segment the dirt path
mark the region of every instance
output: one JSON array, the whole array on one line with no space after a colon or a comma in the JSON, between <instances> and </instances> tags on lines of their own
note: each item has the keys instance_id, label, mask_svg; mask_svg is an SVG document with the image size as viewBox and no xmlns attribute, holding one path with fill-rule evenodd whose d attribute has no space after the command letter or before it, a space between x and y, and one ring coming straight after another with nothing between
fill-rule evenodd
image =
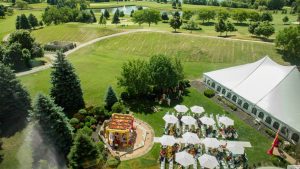
<instances>
[{"instance_id":1,"label":"dirt path","mask_svg":"<svg viewBox=\"0 0 300 169\"><path fill-rule=\"evenodd\" d=\"M233 41L252 42L256 43L273 44L274 46L274 43L260 41L248 40L235 39L218 37L212 36L200 35L185 33L178 33L174 34L174 33L168 31L164 31L148 29L134 29L136 30L132 30L124 32L114 34L101 37L97 38L87 42L83 43L79 45L75 48L64 53L65 55L66 56L67 56L82 48L97 42L114 37L115 37L128 34L142 32L153 32L169 34L181 36L185 36L202 37L209 38L226 40ZM41 66L33 68L30 70L18 73L16 73L17 78L18 77L34 73L50 68L52 65L53 64L49 63L48 64ZM52 61L56 60L55 59L55 54L47 54L46 58L47 56Z\"/></svg>"}]
</instances>

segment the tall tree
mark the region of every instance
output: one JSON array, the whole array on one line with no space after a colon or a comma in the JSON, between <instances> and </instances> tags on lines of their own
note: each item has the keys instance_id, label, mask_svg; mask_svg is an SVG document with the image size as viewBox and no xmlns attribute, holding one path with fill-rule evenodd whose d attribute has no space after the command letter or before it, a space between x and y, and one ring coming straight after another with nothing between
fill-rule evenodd
<instances>
[{"instance_id":1,"label":"tall tree","mask_svg":"<svg viewBox=\"0 0 300 169\"><path fill-rule=\"evenodd\" d=\"M118 103L118 99L116 95L116 94L111 86L109 86L106 94L105 99L106 109L111 110L111 108L117 101Z\"/></svg>"},{"instance_id":2,"label":"tall tree","mask_svg":"<svg viewBox=\"0 0 300 169\"><path fill-rule=\"evenodd\" d=\"M96 144L92 141L91 137L87 136L87 135L80 132L76 135L76 136L74 140L73 145L68 155L69 167L72 169L82 169L92 165L92 166L97 165L98 161L100 157L100 152Z\"/></svg>"},{"instance_id":3,"label":"tall tree","mask_svg":"<svg viewBox=\"0 0 300 169\"><path fill-rule=\"evenodd\" d=\"M297 27L292 27L286 28L280 31L279 32L276 37L276 46L280 48L285 52L287 56L290 56L299 58L300 56L300 47L299 49L300 43L300 39L299 41L300 33L300 28L299 26Z\"/></svg>"},{"instance_id":4,"label":"tall tree","mask_svg":"<svg viewBox=\"0 0 300 169\"><path fill-rule=\"evenodd\" d=\"M104 11L104 16L107 20L110 16L109 11L106 9Z\"/></svg>"},{"instance_id":5,"label":"tall tree","mask_svg":"<svg viewBox=\"0 0 300 169\"><path fill-rule=\"evenodd\" d=\"M31 13L30 15L29 13L28 20L29 22L32 27L34 28L39 25L38 22L37 18Z\"/></svg>"},{"instance_id":6,"label":"tall tree","mask_svg":"<svg viewBox=\"0 0 300 169\"><path fill-rule=\"evenodd\" d=\"M171 58L164 55L155 55L150 58L149 63L149 73L151 80L151 84L161 90L164 90L168 88L172 88L177 86L179 82L179 81L183 79L183 71L182 66L180 60L171 61L173 60Z\"/></svg>"},{"instance_id":7,"label":"tall tree","mask_svg":"<svg viewBox=\"0 0 300 169\"><path fill-rule=\"evenodd\" d=\"M16 77L14 73L11 69L0 62L0 92L1 90L0 99L0 130L4 131L3 130L3 126L8 125L10 125L10 128L13 128L16 123L18 123L25 122L28 112L31 108L31 102L29 94Z\"/></svg>"},{"instance_id":8,"label":"tall tree","mask_svg":"<svg viewBox=\"0 0 300 169\"><path fill-rule=\"evenodd\" d=\"M63 108L65 113L70 117L80 109L84 108L85 104L83 99L83 95L80 83L80 81L75 72L73 67L65 58L64 54L61 52L57 52L57 57L53 64L51 75L51 80L52 86L50 90L50 94L54 99L55 103Z\"/></svg>"},{"instance_id":9,"label":"tall tree","mask_svg":"<svg viewBox=\"0 0 300 169\"><path fill-rule=\"evenodd\" d=\"M148 69L148 64L143 60L134 60L123 64L121 72L121 76L118 79L118 84L120 87L124 87L128 93L132 96L141 96L146 94L149 90L149 83L150 81Z\"/></svg>"},{"instance_id":10,"label":"tall tree","mask_svg":"<svg viewBox=\"0 0 300 169\"><path fill-rule=\"evenodd\" d=\"M113 17L112 20L112 24L119 24L120 23L119 14L118 10L115 11L117 12L115 12Z\"/></svg>"},{"instance_id":11,"label":"tall tree","mask_svg":"<svg viewBox=\"0 0 300 169\"><path fill-rule=\"evenodd\" d=\"M220 32L220 37L222 34L222 33L226 31L226 25L224 21L222 20L224 19L221 19L218 21L219 22L215 24L215 30L216 32Z\"/></svg>"},{"instance_id":12,"label":"tall tree","mask_svg":"<svg viewBox=\"0 0 300 169\"><path fill-rule=\"evenodd\" d=\"M136 11L133 15L133 21L136 23L142 24L143 23L147 23L150 28L151 23L153 23L157 24L161 19L160 12L156 10L150 9L143 9L145 10L140 10Z\"/></svg>"},{"instance_id":13,"label":"tall tree","mask_svg":"<svg viewBox=\"0 0 300 169\"><path fill-rule=\"evenodd\" d=\"M25 14L21 14L20 19L20 29L31 29L31 26Z\"/></svg>"},{"instance_id":14,"label":"tall tree","mask_svg":"<svg viewBox=\"0 0 300 169\"><path fill-rule=\"evenodd\" d=\"M37 120L40 125L42 129L42 134L48 139L45 139L51 142L51 143L55 143L57 150L65 155L67 155L69 151L72 144L72 134L73 129L71 125L69 123L67 118L63 112L61 107L57 106L51 98L47 96L42 94L38 94L35 98L33 105L33 110L30 115L32 119Z\"/></svg>"},{"instance_id":15,"label":"tall tree","mask_svg":"<svg viewBox=\"0 0 300 169\"><path fill-rule=\"evenodd\" d=\"M6 65L8 65L13 69L18 71L21 70L28 68L26 64L26 60L23 55L22 48L21 44L17 42L10 44L7 49L5 55L4 53L3 62Z\"/></svg>"},{"instance_id":16,"label":"tall tree","mask_svg":"<svg viewBox=\"0 0 300 169\"><path fill-rule=\"evenodd\" d=\"M227 32L232 32L237 31L237 30L232 23L228 20L226 23L226 35L227 37Z\"/></svg>"},{"instance_id":17,"label":"tall tree","mask_svg":"<svg viewBox=\"0 0 300 169\"><path fill-rule=\"evenodd\" d=\"M9 45L13 43L17 43L16 42L21 44L21 48L25 48L29 50L31 50L34 45L34 43L35 39L31 36L30 32L26 30L18 30L10 34L9 38L8 39L8 43Z\"/></svg>"},{"instance_id":18,"label":"tall tree","mask_svg":"<svg viewBox=\"0 0 300 169\"><path fill-rule=\"evenodd\" d=\"M178 17L173 17L170 21L170 25L174 30L176 33L178 28L179 29L182 24L182 20Z\"/></svg>"}]
</instances>

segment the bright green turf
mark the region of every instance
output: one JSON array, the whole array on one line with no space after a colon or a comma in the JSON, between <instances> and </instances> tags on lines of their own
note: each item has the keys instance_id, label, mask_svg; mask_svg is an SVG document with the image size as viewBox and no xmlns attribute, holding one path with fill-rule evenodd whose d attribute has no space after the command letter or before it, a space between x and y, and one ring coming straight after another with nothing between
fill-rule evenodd
<instances>
[{"instance_id":1,"label":"bright green turf","mask_svg":"<svg viewBox=\"0 0 300 169\"><path fill-rule=\"evenodd\" d=\"M16 30L15 27L15 23L17 16L22 14L26 14L27 17L31 12L33 14L40 20L42 12L37 10L32 11L28 10L14 10L14 14L11 16L6 16L6 18L4 19L0 19L0 41L2 41L3 37L4 37L8 34Z\"/></svg>"},{"instance_id":2,"label":"bright green turf","mask_svg":"<svg viewBox=\"0 0 300 169\"><path fill-rule=\"evenodd\" d=\"M97 24L93 24L73 23L67 23L69 24L53 25L47 26L42 29L33 31L32 34L36 39L38 42L45 43L57 40L62 41L85 42L99 37L108 35L120 32L120 30L114 29L110 29L104 28L104 27Z\"/></svg>"},{"instance_id":3,"label":"bright green turf","mask_svg":"<svg viewBox=\"0 0 300 169\"><path fill-rule=\"evenodd\" d=\"M270 44L266 44L249 42L231 41L220 39L203 38L174 34L148 33L135 33L137 34L126 35L105 40L81 49L75 53L70 55L69 59L75 67L80 79L84 93L85 101L90 105L98 105L103 102L106 89L110 84L120 94L121 89L116 86L116 77L119 76L122 64L129 59L138 58L145 59L154 54L162 53L171 56L177 56L183 59L185 72L187 78L192 79L200 78L203 72L220 68L254 61L268 54L275 60L280 63L284 63L279 54L277 54L274 46ZM261 135L254 129L247 125L236 117L232 116L235 121L241 140L250 141L254 148L246 149L251 164L260 161L265 161L269 164L269 158L265 152L269 148L270 140ZM39 91L49 93L49 76L50 70L40 72L20 78L25 86L29 89L32 97ZM198 92L191 88L189 96L185 97L183 103L189 106L196 104L204 106L207 112L218 113L223 112L221 108ZM158 149L156 145L153 150L142 158L128 161L121 164L120 168L137 168L140 166L157 167ZM142 112L136 112L135 116L147 122L154 128L156 136L160 136L164 125L162 117L166 110L165 108L163 111L147 115Z\"/></svg>"}]
</instances>

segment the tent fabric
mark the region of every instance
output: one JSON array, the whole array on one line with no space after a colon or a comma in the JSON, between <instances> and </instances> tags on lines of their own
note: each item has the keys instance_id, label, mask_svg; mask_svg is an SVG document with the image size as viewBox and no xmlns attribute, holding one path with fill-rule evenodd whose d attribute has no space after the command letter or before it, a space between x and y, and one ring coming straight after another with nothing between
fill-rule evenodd
<instances>
[{"instance_id":1,"label":"tent fabric","mask_svg":"<svg viewBox=\"0 0 300 169\"><path fill-rule=\"evenodd\" d=\"M298 103L300 99L300 90L299 86L300 82L300 73L295 66L283 66L278 64L267 56L255 62L239 66L235 66L230 68L204 73L204 75L219 83L235 93L268 113L298 131L300 131L300 123L298 122L300 118L300 104Z\"/></svg>"}]
</instances>

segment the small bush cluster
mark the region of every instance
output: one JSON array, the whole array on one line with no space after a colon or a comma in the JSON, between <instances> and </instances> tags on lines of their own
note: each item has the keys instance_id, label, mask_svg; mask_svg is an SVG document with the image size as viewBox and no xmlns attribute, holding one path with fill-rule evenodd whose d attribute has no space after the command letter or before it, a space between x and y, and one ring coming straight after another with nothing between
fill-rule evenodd
<instances>
[{"instance_id":1,"label":"small bush cluster","mask_svg":"<svg viewBox=\"0 0 300 169\"><path fill-rule=\"evenodd\" d=\"M60 51L65 52L72 49L76 47L76 43L69 42L65 42L53 41L55 42L51 42L47 44L44 46L44 50L49 51L55 51L59 50Z\"/></svg>"},{"instance_id":2,"label":"small bush cluster","mask_svg":"<svg viewBox=\"0 0 300 169\"><path fill-rule=\"evenodd\" d=\"M204 95L209 98L211 98L215 95L215 91L211 89L207 89L204 91Z\"/></svg>"}]
</instances>

